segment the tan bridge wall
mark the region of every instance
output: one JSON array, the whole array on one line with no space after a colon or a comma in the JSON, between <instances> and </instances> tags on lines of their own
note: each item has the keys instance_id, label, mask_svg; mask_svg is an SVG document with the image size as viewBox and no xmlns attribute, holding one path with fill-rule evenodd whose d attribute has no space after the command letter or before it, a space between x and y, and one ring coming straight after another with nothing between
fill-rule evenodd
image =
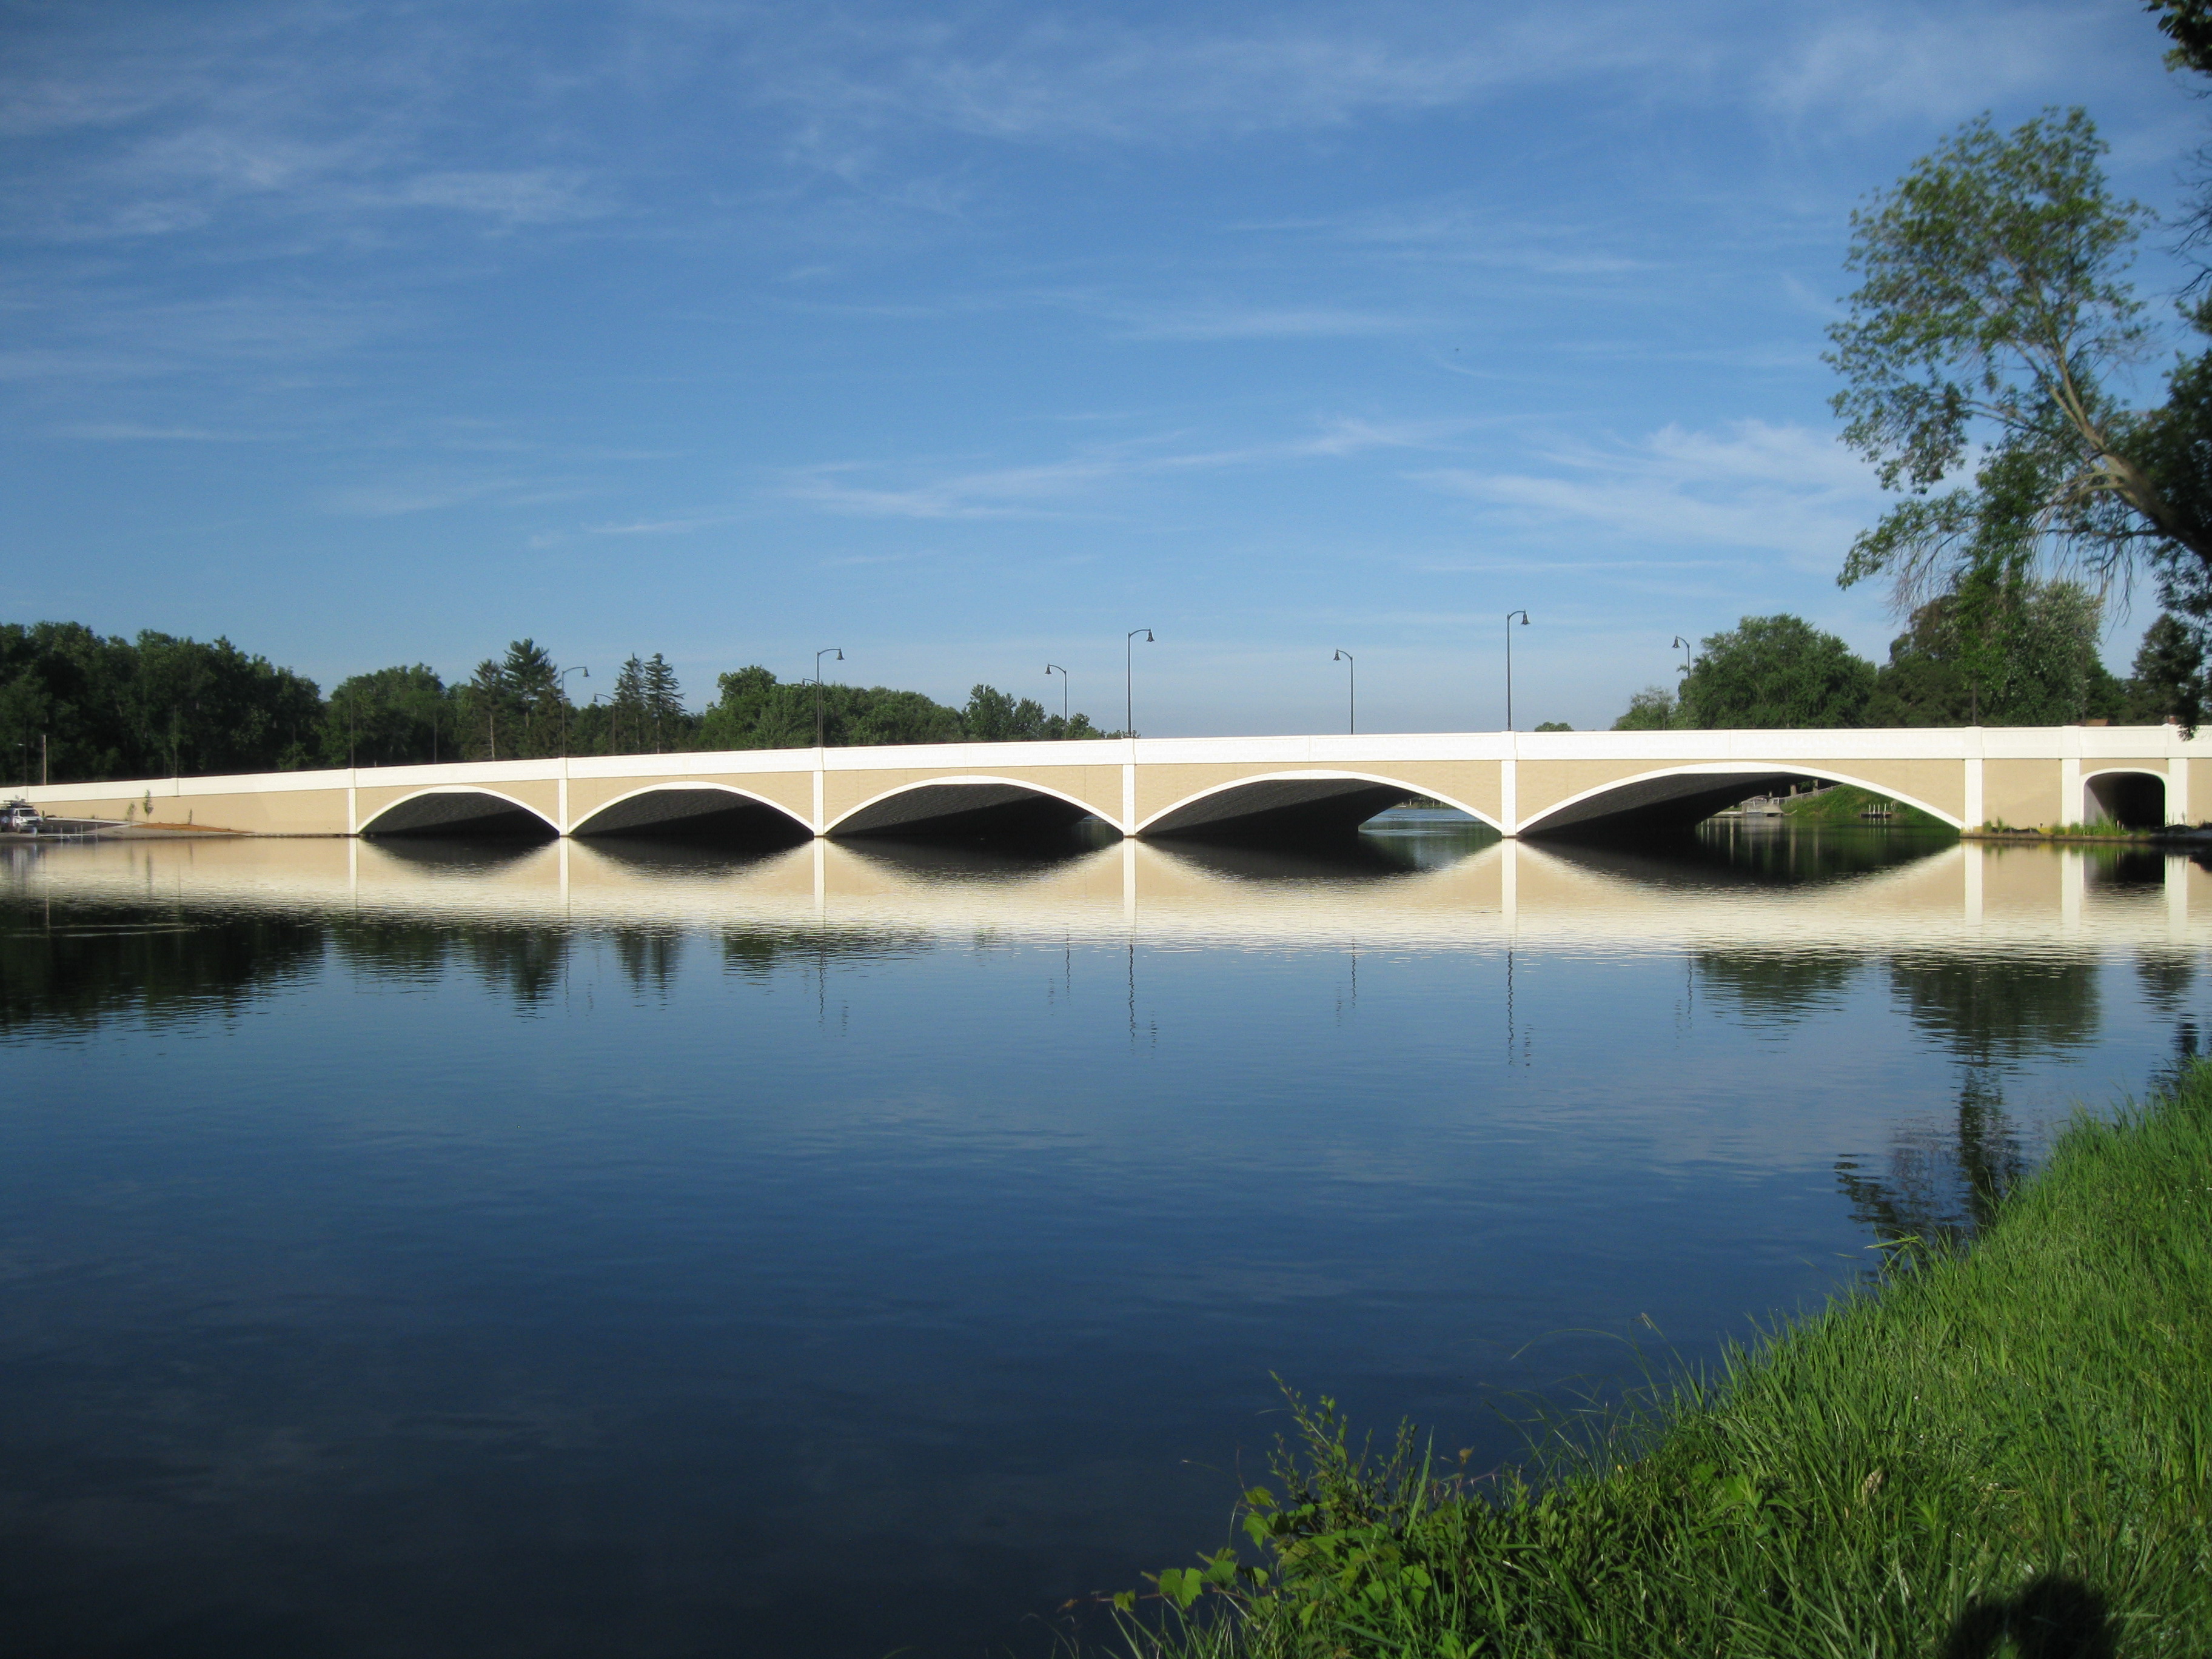
<instances>
[{"instance_id":1,"label":"tan bridge wall","mask_svg":"<svg viewBox=\"0 0 2212 1659\"><path fill-rule=\"evenodd\" d=\"M1923 807L1952 823L2042 826L2087 817L2085 784L2103 772L2138 771L2166 779L2170 821L2212 817L2212 774L2191 801L2191 758L2212 755L2212 739L2183 739L2175 728L2060 728L1915 731L1403 735L1224 739L1164 739L579 758L45 787L25 792L50 813L264 835L344 835L368 828L391 806L429 792L494 795L537 814L558 830L585 830L594 813L640 791L728 788L781 810L799 826L835 835L839 821L889 793L933 783L991 780L1032 787L1079 804L1124 833L1137 833L1192 800L1261 780L1364 780L1457 804L1509 834L1541 831L1547 815L1638 781L1674 777L1686 790L1708 776L1716 789L1759 778L1803 775L1856 783Z\"/></svg>"}]
</instances>

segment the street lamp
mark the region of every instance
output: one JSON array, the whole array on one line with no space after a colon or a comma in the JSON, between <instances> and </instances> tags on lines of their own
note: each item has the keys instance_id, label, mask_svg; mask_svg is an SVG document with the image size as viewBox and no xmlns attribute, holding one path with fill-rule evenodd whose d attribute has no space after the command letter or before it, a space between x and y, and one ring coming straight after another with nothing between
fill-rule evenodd
<instances>
[{"instance_id":1,"label":"street lamp","mask_svg":"<svg viewBox=\"0 0 2212 1659\"><path fill-rule=\"evenodd\" d=\"M823 657L830 656L841 662L845 659L841 648L828 647L816 653L816 673L814 677L815 695L814 698L817 729L817 748L825 747L821 672Z\"/></svg>"},{"instance_id":2,"label":"street lamp","mask_svg":"<svg viewBox=\"0 0 2212 1659\"><path fill-rule=\"evenodd\" d=\"M1504 618L1505 634L1505 682L1506 730L1513 730L1511 669L1511 626L1516 616L1522 626L1528 625L1529 618L1525 610L1507 612Z\"/></svg>"},{"instance_id":3,"label":"street lamp","mask_svg":"<svg viewBox=\"0 0 2212 1659\"><path fill-rule=\"evenodd\" d=\"M1067 672L1064 667L1048 663L1044 667L1048 679L1053 673L1057 672L1061 676L1063 682L1063 735L1065 735L1068 719L1068 696Z\"/></svg>"},{"instance_id":4,"label":"street lamp","mask_svg":"<svg viewBox=\"0 0 2212 1659\"><path fill-rule=\"evenodd\" d=\"M1686 677L1692 671L1693 665L1692 648L1689 641L1678 635L1672 640L1672 647L1682 649L1685 653L1685 667L1683 672Z\"/></svg>"},{"instance_id":5,"label":"street lamp","mask_svg":"<svg viewBox=\"0 0 2212 1659\"><path fill-rule=\"evenodd\" d=\"M1141 633L1148 643L1155 642L1152 632L1149 628L1129 630L1125 641L1125 734L1133 736L1133 649L1134 638Z\"/></svg>"},{"instance_id":6,"label":"street lamp","mask_svg":"<svg viewBox=\"0 0 2212 1659\"><path fill-rule=\"evenodd\" d=\"M1334 653L1333 659L1344 661L1348 666L1348 733L1356 735L1356 664L1353 654L1338 648Z\"/></svg>"},{"instance_id":7,"label":"street lamp","mask_svg":"<svg viewBox=\"0 0 2212 1659\"><path fill-rule=\"evenodd\" d=\"M589 669L580 665L560 669L557 678L562 723L562 751L564 758L568 752L568 730L567 719L568 702L565 685L566 678L572 673L580 673L586 678L589 678Z\"/></svg>"}]
</instances>

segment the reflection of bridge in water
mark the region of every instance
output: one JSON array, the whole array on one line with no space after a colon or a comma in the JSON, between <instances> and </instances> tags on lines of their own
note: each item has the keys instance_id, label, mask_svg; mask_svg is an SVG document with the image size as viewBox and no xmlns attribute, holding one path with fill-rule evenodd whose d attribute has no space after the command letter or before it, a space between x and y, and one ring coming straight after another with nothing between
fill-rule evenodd
<instances>
[{"instance_id":1,"label":"reflection of bridge in water","mask_svg":"<svg viewBox=\"0 0 2212 1659\"><path fill-rule=\"evenodd\" d=\"M1999 822L2026 827L2104 819L2144 826L2191 821L2190 762L2210 743L2163 726L1851 731L1523 733L1136 740L755 751L479 763L45 787L27 793L48 812L270 835L516 833L584 836L707 832L733 839L1015 834L1065 828L1088 817L1127 836L1287 839L1346 830L1409 796L1433 798L1511 837L1693 823L1730 803L1803 779L1859 785L1961 828Z\"/></svg>"},{"instance_id":2,"label":"reflection of bridge in water","mask_svg":"<svg viewBox=\"0 0 2212 1659\"><path fill-rule=\"evenodd\" d=\"M595 928L1063 939L1434 949L1542 945L1626 953L1684 950L2074 952L2212 944L2212 875L2187 859L2151 854L1951 843L1910 861L1814 880L1764 882L1739 867L1497 841L1428 869L1374 857L1328 860L1127 841L1069 856L1017 860L980 851L822 841L748 858L657 844L556 842L468 850L453 843L222 840L96 842L13 850L6 886L17 896L142 905L150 898L236 910Z\"/></svg>"}]
</instances>

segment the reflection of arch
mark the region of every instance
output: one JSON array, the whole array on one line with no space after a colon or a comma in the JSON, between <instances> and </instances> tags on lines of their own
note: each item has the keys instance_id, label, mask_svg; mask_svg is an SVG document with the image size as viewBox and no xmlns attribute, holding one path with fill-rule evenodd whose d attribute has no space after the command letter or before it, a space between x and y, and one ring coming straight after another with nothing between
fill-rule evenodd
<instances>
[{"instance_id":1,"label":"reflection of arch","mask_svg":"<svg viewBox=\"0 0 2212 1659\"><path fill-rule=\"evenodd\" d=\"M1431 787L1373 774L1337 770L1304 770L1259 775L1208 787L1178 800L1146 820L1135 832L1146 837L1189 835L1240 838L1249 835L1333 835L1347 833L1376 814L1414 795L1439 799L1493 829L1502 829L1491 816L1455 799L1435 794Z\"/></svg>"},{"instance_id":2,"label":"reflection of arch","mask_svg":"<svg viewBox=\"0 0 2212 1659\"><path fill-rule=\"evenodd\" d=\"M1915 807L1957 830L1966 827L1955 815L1887 784L1815 764L1768 765L1753 769L1741 763L1711 763L1662 769L1613 781L1573 795L1523 822L1519 833L1528 835L1596 831L1637 823L1691 825L1735 803L1796 780L1814 778L1854 786Z\"/></svg>"},{"instance_id":3,"label":"reflection of arch","mask_svg":"<svg viewBox=\"0 0 2212 1659\"><path fill-rule=\"evenodd\" d=\"M937 779L900 786L868 799L824 828L825 836L860 836L892 833L915 836L983 834L1037 834L1064 830L1095 812L1090 805L1049 787L985 775Z\"/></svg>"},{"instance_id":4,"label":"reflection of arch","mask_svg":"<svg viewBox=\"0 0 2212 1659\"><path fill-rule=\"evenodd\" d=\"M406 835L525 836L540 838L558 835L560 827L528 804L490 789L472 786L434 786L389 804L358 828L362 836Z\"/></svg>"},{"instance_id":5,"label":"reflection of arch","mask_svg":"<svg viewBox=\"0 0 2212 1659\"><path fill-rule=\"evenodd\" d=\"M778 802L733 786L702 781L648 785L607 800L570 827L571 836L656 835L755 840L792 840L811 835L811 826Z\"/></svg>"},{"instance_id":6,"label":"reflection of arch","mask_svg":"<svg viewBox=\"0 0 2212 1659\"><path fill-rule=\"evenodd\" d=\"M2080 821L2085 823L2109 822L2120 828L2130 830L2161 828L2168 822L2167 780L2164 773L2136 768L2113 768L2083 774Z\"/></svg>"}]
</instances>

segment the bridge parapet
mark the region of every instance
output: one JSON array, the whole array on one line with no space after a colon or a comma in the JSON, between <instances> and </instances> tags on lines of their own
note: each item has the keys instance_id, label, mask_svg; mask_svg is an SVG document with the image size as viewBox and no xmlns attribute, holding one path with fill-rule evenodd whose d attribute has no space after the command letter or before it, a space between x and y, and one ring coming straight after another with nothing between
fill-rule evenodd
<instances>
[{"instance_id":1,"label":"bridge parapet","mask_svg":"<svg viewBox=\"0 0 2212 1659\"><path fill-rule=\"evenodd\" d=\"M1852 783L1913 805L1959 828L1998 821L2027 828L2083 821L2118 810L2191 822L2191 760L2212 751L2212 738L2184 738L2174 726L1529 733L1491 732L1109 740L742 751L493 762L52 786L24 792L51 811L260 836L415 833L493 822L555 835L642 832L724 818L805 836L913 833L1093 817L1124 836L1290 834L1358 817L1409 794L1444 800L1510 836L1586 830L1620 819L1694 817L1795 778Z\"/></svg>"}]
</instances>

